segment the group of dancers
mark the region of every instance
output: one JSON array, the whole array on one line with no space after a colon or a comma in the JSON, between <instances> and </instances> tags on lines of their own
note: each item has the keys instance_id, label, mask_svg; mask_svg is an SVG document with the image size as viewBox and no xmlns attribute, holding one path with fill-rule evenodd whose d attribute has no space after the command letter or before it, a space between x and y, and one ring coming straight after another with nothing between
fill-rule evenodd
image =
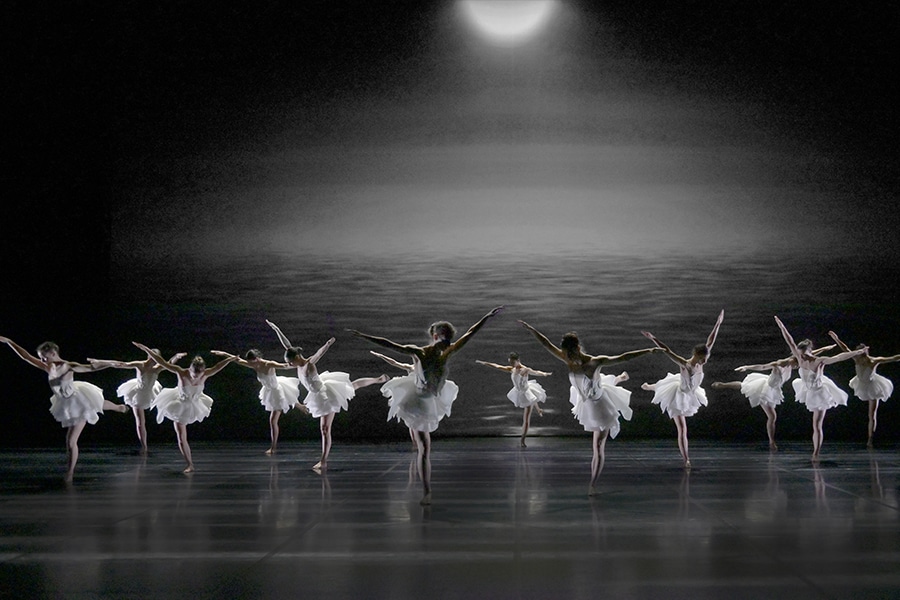
<instances>
[{"instance_id":1,"label":"group of dancers","mask_svg":"<svg viewBox=\"0 0 900 600\"><path fill-rule=\"evenodd\" d=\"M210 351L222 360L210 367L197 355L186 368L177 364L186 354L178 353L166 360L158 350L137 342L133 344L147 355L144 360L128 361L88 358L86 364L63 360L55 343L44 342L33 355L7 337L0 337L21 359L46 372L52 392L50 413L66 429L67 481L72 481L78 457L78 438L86 423L95 424L103 410L126 412L131 408L142 453L147 453L146 409L157 410L157 422L172 421L181 453L187 463L184 473L195 471L186 426L208 417L214 400L204 393L205 382L233 362L254 371L260 384L259 400L269 413L271 445L265 453L274 454L277 448L280 416L294 407L320 420L321 455L313 470L325 471L332 443L331 427L336 413L345 410L359 388L378 384L388 403L388 420L395 418L406 425L417 452L417 470L423 486L422 505L431 503L431 434L449 414L460 388L448 378L450 359L492 318L504 309L501 305L488 312L457 339L455 327L447 321L433 322L428 331L430 341L427 345L405 344L354 330L348 332L388 350L411 357L408 364L377 352L370 352L406 374L388 379L386 375L353 379L346 372L319 371L317 365L336 339L332 338L307 358L274 323L267 321L284 348L284 362L264 359L258 350L248 350L243 357L219 350ZM653 392L653 402L675 422L679 450L685 469L691 468L686 420L709 402L702 385L704 371L725 315L722 310L705 342L694 347L689 358L681 357L650 332L642 332L654 345L612 356L586 354L576 333L564 333L558 347L529 323L518 321L550 354L566 364L570 386L571 411L584 430L592 432L592 455L589 494L593 495L604 464L606 440L620 433L620 419L631 420L631 392L620 385L629 379L626 371L616 375L603 373L602 368L660 352L679 367L654 383L643 383L640 388ZM771 362L737 367L737 372L749 372L742 381L712 383L713 389L735 389L765 411L770 450L775 450L775 407L784 400L782 389L796 367L800 377L792 382L796 397L812 414L813 461L818 461L823 440L822 424L827 409L846 404L849 395L823 374L826 365L853 359L857 375L849 382L857 397L869 403L868 446L872 445L878 405L891 395L893 387L888 379L876 373L877 365L900 360L900 355L873 358L864 344L852 350L830 331L835 344L815 350L808 339L797 343L777 315L775 319L791 355ZM507 398L524 413L520 445L524 448L531 416L547 398L546 390L529 376L546 377L552 374L525 366L515 352L510 354L506 365L479 360L474 362L509 373L513 384ZM74 375L108 368L133 369L136 375L116 389L124 404L105 401L102 388L74 379ZM176 374L177 386L164 389L156 379L163 370ZM295 370L298 377L277 376L277 370ZM827 357L823 354L837 346L840 352Z\"/></svg>"}]
</instances>

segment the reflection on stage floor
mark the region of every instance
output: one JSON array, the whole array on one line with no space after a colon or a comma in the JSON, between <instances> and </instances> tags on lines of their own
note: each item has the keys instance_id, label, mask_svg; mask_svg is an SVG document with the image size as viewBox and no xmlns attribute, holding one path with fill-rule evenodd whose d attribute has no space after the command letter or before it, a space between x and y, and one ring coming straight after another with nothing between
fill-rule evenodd
<instances>
[{"instance_id":1,"label":"reflection on stage floor","mask_svg":"<svg viewBox=\"0 0 900 600\"><path fill-rule=\"evenodd\" d=\"M194 598L599 598L888 598L900 591L900 531L898 497L900 466L895 445L874 449L826 442L821 463L810 462L811 443L789 442L772 455L761 445L692 441L692 470L682 469L675 440L610 441L597 495L589 498L590 439L586 437L533 438L523 450L515 438L434 438L432 506L420 507L421 488L410 443L335 443L327 472L320 475L309 468L318 460L318 442L285 442L274 458L263 455L268 444L194 443L195 474L182 475L183 462L174 447L154 447L147 458L121 447L84 447L73 484L63 483L64 453L58 449L0 451L0 596L11 598Z\"/></svg>"}]
</instances>

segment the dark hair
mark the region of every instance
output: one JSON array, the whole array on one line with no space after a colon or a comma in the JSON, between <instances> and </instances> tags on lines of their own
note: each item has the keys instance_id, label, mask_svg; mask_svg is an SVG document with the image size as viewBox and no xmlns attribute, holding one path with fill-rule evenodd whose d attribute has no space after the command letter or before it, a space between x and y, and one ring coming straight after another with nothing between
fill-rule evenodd
<instances>
[{"instance_id":1,"label":"dark hair","mask_svg":"<svg viewBox=\"0 0 900 600\"><path fill-rule=\"evenodd\" d=\"M261 352L257 349L250 349L246 351L244 356L245 360L252 360L262 358Z\"/></svg>"},{"instance_id":2,"label":"dark hair","mask_svg":"<svg viewBox=\"0 0 900 600\"><path fill-rule=\"evenodd\" d=\"M704 344L699 344L693 347L693 354L699 356L704 357L708 356L709 352L708 347Z\"/></svg>"},{"instance_id":3,"label":"dark hair","mask_svg":"<svg viewBox=\"0 0 900 600\"><path fill-rule=\"evenodd\" d=\"M43 354L51 352L59 353L59 346L55 343L51 341L45 341L38 346L36 352L39 354Z\"/></svg>"},{"instance_id":4,"label":"dark hair","mask_svg":"<svg viewBox=\"0 0 900 600\"><path fill-rule=\"evenodd\" d=\"M805 339L797 343L797 348L804 352L813 350L813 342L809 339Z\"/></svg>"},{"instance_id":5,"label":"dark hair","mask_svg":"<svg viewBox=\"0 0 900 600\"><path fill-rule=\"evenodd\" d=\"M854 350L858 350L866 348L866 344L862 343L859 343L854 349Z\"/></svg>"},{"instance_id":6,"label":"dark hair","mask_svg":"<svg viewBox=\"0 0 900 600\"><path fill-rule=\"evenodd\" d=\"M205 369L206 365L205 361L200 355L196 355L192 360L190 366L201 369Z\"/></svg>"},{"instance_id":7,"label":"dark hair","mask_svg":"<svg viewBox=\"0 0 900 600\"><path fill-rule=\"evenodd\" d=\"M302 348L298 347L290 347L285 350L284 357L287 362L290 362L301 355Z\"/></svg>"},{"instance_id":8,"label":"dark hair","mask_svg":"<svg viewBox=\"0 0 900 600\"><path fill-rule=\"evenodd\" d=\"M515 352L510 352L508 356L508 360L512 361L513 360L519 360L519 354Z\"/></svg>"},{"instance_id":9,"label":"dark hair","mask_svg":"<svg viewBox=\"0 0 900 600\"><path fill-rule=\"evenodd\" d=\"M568 332L563 335L560 345L561 349L569 355L575 355L578 351L580 347L580 342L577 333L573 332Z\"/></svg>"},{"instance_id":10,"label":"dark hair","mask_svg":"<svg viewBox=\"0 0 900 600\"><path fill-rule=\"evenodd\" d=\"M442 340L449 342L456 334L456 329L452 324L446 321L439 321L432 324L429 328L428 332L430 336L433 336L437 333Z\"/></svg>"}]
</instances>

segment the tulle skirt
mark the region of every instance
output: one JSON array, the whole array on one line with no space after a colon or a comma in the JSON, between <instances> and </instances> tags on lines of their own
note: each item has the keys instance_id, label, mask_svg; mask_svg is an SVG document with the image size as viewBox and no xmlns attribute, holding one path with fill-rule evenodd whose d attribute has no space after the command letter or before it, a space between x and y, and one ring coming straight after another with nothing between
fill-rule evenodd
<instances>
[{"instance_id":1,"label":"tulle skirt","mask_svg":"<svg viewBox=\"0 0 900 600\"><path fill-rule=\"evenodd\" d=\"M300 388L300 382L298 378L276 376L277 387L270 387L264 386L260 389L259 396L260 402L268 412L280 411L284 413L288 412L291 408L299 404Z\"/></svg>"},{"instance_id":2,"label":"tulle skirt","mask_svg":"<svg viewBox=\"0 0 900 600\"><path fill-rule=\"evenodd\" d=\"M308 407L311 416L317 418L348 409L348 401L355 396L355 391L350 380L349 374L342 372L332 372L326 371L318 375L323 387L318 391L310 391L304 400L304 404Z\"/></svg>"},{"instance_id":3,"label":"tulle skirt","mask_svg":"<svg viewBox=\"0 0 900 600\"><path fill-rule=\"evenodd\" d=\"M780 388L774 388L768 385L769 375L761 373L749 373L741 383L741 393L748 398L751 407L756 407L762 405L775 406L783 402L783 394Z\"/></svg>"},{"instance_id":4,"label":"tulle skirt","mask_svg":"<svg viewBox=\"0 0 900 600\"><path fill-rule=\"evenodd\" d=\"M821 386L817 388L809 388L802 379L799 378L792 381L792 386L795 392L795 397L798 402L805 404L809 411L820 410L826 410L841 405L847 405L848 394L842 390L828 377L821 376Z\"/></svg>"},{"instance_id":5,"label":"tulle skirt","mask_svg":"<svg viewBox=\"0 0 900 600\"><path fill-rule=\"evenodd\" d=\"M183 397L179 389L175 388L164 388L155 398L151 406L157 410L157 422L161 424L165 418L174 422L186 425L204 420L210 413L213 399L206 394L202 393L192 398Z\"/></svg>"},{"instance_id":6,"label":"tulle skirt","mask_svg":"<svg viewBox=\"0 0 900 600\"><path fill-rule=\"evenodd\" d=\"M516 407L523 409L536 404L545 402L547 397L546 391L539 383L529 380L525 391L521 391L514 387L508 392L507 397Z\"/></svg>"},{"instance_id":7,"label":"tulle skirt","mask_svg":"<svg viewBox=\"0 0 900 600\"><path fill-rule=\"evenodd\" d=\"M117 396L121 397L126 405L146 410L150 408L153 401L163 388L159 382L155 382L150 388L143 387L140 379L135 378L122 383L117 389Z\"/></svg>"},{"instance_id":8,"label":"tulle skirt","mask_svg":"<svg viewBox=\"0 0 900 600\"><path fill-rule=\"evenodd\" d=\"M706 406L708 402L705 391L702 387L698 387L693 390L685 392L680 389L681 378L678 374L668 373L666 377L656 382L652 403L659 405L662 411L667 413L671 419L677 416L689 417L697 413L701 405Z\"/></svg>"},{"instance_id":9,"label":"tulle skirt","mask_svg":"<svg viewBox=\"0 0 900 600\"><path fill-rule=\"evenodd\" d=\"M415 375L411 374L400 377L395 377L382 385L381 392L389 401L388 420L395 418L404 422L408 427L418 431L432 432L436 430L441 419L450 415L452 404L458 393L458 387L453 381L447 380L437 395L422 392L417 386Z\"/></svg>"},{"instance_id":10,"label":"tulle skirt","mask_svg":"<svg viewBox=\"0 0 900 600\"><path fill-rule=\"evenodd\" d=\"M598 376L599 390L594 388L597 398L585 398L575 386L570 386L570 402L573 406L572 410L573 414L586 431L608 431L611 438L615 438L620 430L619 415L627 420L631 420L632 412L630 405L631 392L615 384L616 376L602 374Z\"/></svg>"},{"instance_id":11,"label":"tulle skirt","mask_svg":"<svg viewBox=\"0 0 900 600\"><path fill-rule=\"evenodd\" d=\"M56 393L50 398L51 406L49 410L54 418L64 427L70 427L83 420L90 424L95 424L99 419L99 415L103 413L104 398L102 389L91 383L80 381L72 381L72 395L66 396Z\"/></svg>"},{"instance_id":12,"label":"tulle skirt","mask_svg":"<svg viewBox=\"0 0 900 600\"><path fill-rule=\"evenodd\" d=\"M861 382L856 375L850 380L849 385L854 391L855 395L861 400L867 401L872 400L877 400L886 401L892 393L893 389L893 383L887 378L873 372L871 380Z\"/></svg>"}]
</instances>

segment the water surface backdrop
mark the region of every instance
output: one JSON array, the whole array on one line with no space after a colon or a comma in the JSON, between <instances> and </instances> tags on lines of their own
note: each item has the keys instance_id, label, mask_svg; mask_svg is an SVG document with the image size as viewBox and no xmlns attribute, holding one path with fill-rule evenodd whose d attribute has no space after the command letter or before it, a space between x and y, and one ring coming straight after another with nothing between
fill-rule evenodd
<instances>
[{"instance_id":1,"label":"water surface backdrop","mask_svg":"<svg viewBox=\"0 0 900 600\"><path fill-rule=\"evenodd\" d=\"M764 440L764 416L736 392L710 390L711 381L740 379L733 367L785 357L789 354L772 317L778 314L798 340L809 336L818 346L831 342L826 332L833 328L851 347L865 341L876 355L900 353L894 304L898 266L849 256L751 254L699 255L662 254L581 256L572 254L447 256L388 255L379 257L262 254L171 263L114 265L111 348L120 348L120 358L138 359L141 353L128 346L132 338L161 349L166 356L178 351L202 354L212 364L211 348L238 353L257 347L271 360L282 357L281 345L264 320L271 319L309 356L332 335L338 339L319 364L321 370L345 370L353 377L402 374L368 352L379 348L346 332L355 329L402 343L427 344L427 326L435 320L449 319L461 333L495 305L506 305L451 362L450 376L461 388L451 416L440 424L439 435L515 435L521 428L521 413L505 397L511 386L508 374L475 363L476 358L503 364L510 350L518 352L525 364L554 374L540 381L548 392L544 417L533 417L532 432L537 435L585 434L570 413L566 369L516 322L525 319L557 344L563 333L575 330L588 353L612 355L650 346L640 331L649 330L682 356L689 356L693 346L705 341L721 308L727 313L704 378L711 404L688 422L692 436ZM210 420L192 427L192 435L214 439L267 438L267 415L257 401L258 384L250 370L231 365L206 385L216 402ZM609 372L627 371L635 415L619 435L630 437L674 435L674 426L651 402L652 394L639 389L642 381L656 381L676 366L660 354L617 365ZM375 386L361 390L335 424L335 436L391 439L407 435L402 425L386 422L387 403ZM826 435L865 439L865 406L851 395L850 406L829 412ZM785 386L786 403L780 410L779 437L804 437L809 433L809 413ZM317 435L315 422L296 413L285 415L285 436ZM893 400L881 408L879 436L890 438L900 430ZM854 369L849 361L826 370L846 391ZM900 376L897 365L885 365L880 371L895 380ZM118 371L103 375L124 380L129 374Z\"/></svg>"}]
</instances>

